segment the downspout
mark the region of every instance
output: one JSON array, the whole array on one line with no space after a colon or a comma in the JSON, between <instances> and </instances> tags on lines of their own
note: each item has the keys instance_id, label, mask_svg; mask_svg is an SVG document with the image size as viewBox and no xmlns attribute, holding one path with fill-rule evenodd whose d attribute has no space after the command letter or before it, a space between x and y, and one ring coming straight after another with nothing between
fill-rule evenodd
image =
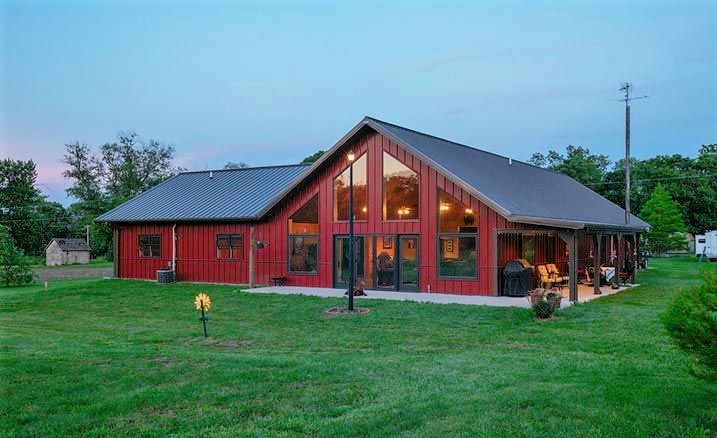
<instances>
[{"instance_id":1,"label":"downspout","mask_svg":"<svg viewBox=\"0 0 717 438\"><path fill-rule=\"evenodd\" d=\"M176 234L176 222L172 227L172 266L173 276L176 282L176 243L177 239Z\"/></svg>"},{"instance_id":2,"label":"downspout","mask_svg":"<svg viewBox=\"0 0 717 438\"><path fill-rule=\"evenodd\" d=\"M249 264L249 287L252 288L254 287L255 279L255 251L254 228L253 223L250 227L250 241Z\"/></svg>"}]
</instances>

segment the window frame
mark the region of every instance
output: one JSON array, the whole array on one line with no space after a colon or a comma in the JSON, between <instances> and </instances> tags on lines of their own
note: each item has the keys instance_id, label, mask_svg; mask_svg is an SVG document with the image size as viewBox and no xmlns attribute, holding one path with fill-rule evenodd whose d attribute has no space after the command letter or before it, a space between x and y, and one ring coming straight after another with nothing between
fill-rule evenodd
<instances>
[{"instance_id":1,"label":"window frame","mask_svg":"<svg viewBox=\"0 0 717 438\"><path fill-rule=\"evenodd\" d=\"M161 234L153 234L138 234L138 253L140 258L161 258ZM149 241L148 245L149 247L149 251L151 255L144 255L142 248L142 239L146 237ZM156 246L157 244L157 250L155 255L152 249L152 241L153 237L157 239Z\"/></svg>"},{"instance_id":2,"label":"window frame","mask_svg":"<svg viewBox=\"0 0 717 438\"><path fill-rule=\"evenodd\" d=\"M287 273L294 275L304 275L315 276L319 275L319 271L320 265L319 261L320 255L319 253L320 249L320 234L289 234L287 244ZM298 271L292 270L291 258L292 256L292 251L294 247L293 242L295 238L316 238L316 271Z\"/></svg>"},{"instance_id":3,"label":"window frame","mask_svg":"<svg viewBox=\"0 0 717 438\"><path fill-rule=\"evenodd\" d=\"M393 222L403 223L408 222L420 222L421 212L421 176L420 172L417 172L404 163L399 159L386 150L382 150L381 159L381 196L382 194L381 203L381 214L382 222L392 223ZM387 214L385 182L385 156L389 156L405 167L410 171L416 174L418 178L417 186L418 198L418 204L416 208L418 217L411 219L387 219ZM368 196L368 189L367 194Z\"/></svg>"},{"instance_id":4,"label":"window frame","mask_svg":"<svg viewBox=\"0 0 717 438\"><path fill-rule=\"evenodd\" d=\"M443 280L467 280L476 281L480 279L480 273L479 269L480 259L480 219L476 209L476 232L458 233L460 232L440 232L441 225L440 208L441 191L442 191L459 203L464 204L458 199L446 190L440 187L436 186L436 201L435 210L436 224L435 228L436 236L436 251L435 255L436 259L436 274L438 279ZM475 276L446 276L441 274L441 237L471 237L475 238L475 249L476 253L475 270ZM469 204L468 208L472 208Z\"/></svg>"},{"instance_id":5,"label":"window frame","mask_svg":"<svg viewBox=\"0 0 717 438\"><path fill-rule=\"evenodd\" d=\"M359 222L368 222L369 214L371 210L369 207L368 202L370 198L369 193L369 175L368 150L361 152L350 165L344 168L331 178L331 217L333 223L348 223L351 218L343 219L337 219L336 210L336 199L335 180L345 172L362 157L366 157L366 203L367 210L366 215L366 219L354 219L354 223Z\"/></svg>"},{"instance_id":6,"label":"window frame","mask_svg":"<svg viewBox=\"0 0 717 438\"><path fill-rule=\"evenodd\" d=\"M320 235L321 229L321 202L320 191L318 190L308 197L306 201L295 209L292 213L288 215L286 220L287 234L287 260L287 273L293 275L299 275L318 276L320 273L320 253L321 239ZM291 261L293 246L293 238L302 237L316 238L316 271L293 271ZM317 198L317 213L319 233L291 233L291 227L289 223L291 217L314 198ZM333 178L332 180L332 194L333 192Z\"/></svg>"},{"instance_id":7,"label":"window frame","mask_svg":"<svg viewBox=\"0 0 717 438\"><path fill-rule=\"evenodd\" d=\"M244 261L244 244L243 233L217 233L215 239L215 259L220 260L229 260ZM228 238L229 240L229 257L219 257L219 249L218 242L221 237ZM241 257L235 257L234 252L235 248L239 250ZM234 240L237 239L240 241L240 245L237 247L234 246Z\"/></svg>"},{"instance_id":8,"label":"window frame","mask_svg":"<svg viewBox=\"0 0 717 438\"><path fill-rule=\"evenodd\" d=\"M437 278L443 280L479 280L479 237L478 233L437 233L436 240L436 258ZM441 253L442 249L441 244L441 238L471 238L475 239L475 251L476 255L475 260L475 276L453 276L441 274ZM456 249L457 252L460 247L460 243Z\"/></svg>"}]
</instances>

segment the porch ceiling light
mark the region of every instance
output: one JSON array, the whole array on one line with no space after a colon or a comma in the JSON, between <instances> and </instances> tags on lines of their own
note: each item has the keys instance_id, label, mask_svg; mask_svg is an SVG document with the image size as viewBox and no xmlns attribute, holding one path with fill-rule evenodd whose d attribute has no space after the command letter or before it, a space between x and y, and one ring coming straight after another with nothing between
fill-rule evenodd
<instances>
[{"instance_id":1,"label":"porch ceiling light","mask_svg":"<svg viewBox=\"0 0 717 438\"><path fill-rule=\"evenodd\" d=\"M441 203L440 206L440 211L443 212L448 211L450 209L450 205L446 203Z\"/></svg>"},{"instance_id":2,"label":"porch ceiling light","mask_svg":"<svg viewBox=\"0 0 717 438\"><path fill-rule=\"evenodd\" d=\"M465 208L465 213L469 215L472 215L474 213L472 209L468 208L466 210Z\"/></svg>"},{"instance_id":3,"label":"porch ceiling light","mask_svg":"<svg viewBox=\"0 0 717 438\"><path fill-rule=\"evenodd\" d=\"M353 151L349 151L347 155L348 160L351 162L353 162L355 159L355 155Z\"/></svg>"}]
</instances>

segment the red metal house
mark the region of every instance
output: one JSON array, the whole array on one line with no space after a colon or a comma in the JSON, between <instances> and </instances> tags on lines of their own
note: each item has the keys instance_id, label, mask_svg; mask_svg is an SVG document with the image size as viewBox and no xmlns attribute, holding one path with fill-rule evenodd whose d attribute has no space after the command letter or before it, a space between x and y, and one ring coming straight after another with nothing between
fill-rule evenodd
<instances>
[{"instance_id":1,"label":"red metal house","mask_svg":"<svg viewBox=\"0 0 717 438\"><path fill-rule=\"evenodd\" d=\"M502 289L502 267L513 258L527 259L531 264L553 263L570 273L571 300L576 297L578 274L585 266L634 257L640 234L649 226L634 216L626 218L625 211L569 177L494 154L366 117L311 166L296 165L182 173L97 218L115 228L115 275L122 278L155 279L157 269L174 268L177 281L252 284L268 284L273 277L285 277L289 285L312 287L345 287L347 275L348 219L352 213L355 220L357 281L370 289L460 294L499 295ZM348 151L354 152L354 212L348 212Z\"/></svg>"}]
</instances>

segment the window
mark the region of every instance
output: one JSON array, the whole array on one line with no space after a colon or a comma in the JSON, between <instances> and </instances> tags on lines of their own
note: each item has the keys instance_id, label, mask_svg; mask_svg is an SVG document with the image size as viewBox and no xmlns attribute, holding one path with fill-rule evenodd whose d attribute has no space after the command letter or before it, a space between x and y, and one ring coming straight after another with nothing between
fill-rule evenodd
<instances>
[{"instance_id":1,"label":"window","mask_svg":"<svg viewBox=\"0 0 717 438\"><path fill-rule=\"evenodd\" d=\"M160 257L160 235L139 235L139 253L140 257Z\"/></svg>"},{"instance_id":2,"label":"window","mask_svg":"<svg viewBox=\"0 0 717 438\"><path fill-rule=\"evenodd\" d=\"M303 273L318 273L318 236L289 236L289 271Z\"/></svg>"},{"instance_id":3,"label":"window","mask_svg":"<svg viewBox=\"0 0 717 438\"><path fill-rule=\"evenodd\" d=\"M438 198L438 268L440 277L477 278L477 213L444 191L439 189Z\"/></svg>"},{"instance_id":4,"label":"window","mask_svg":"<svg viewBox=\"0 0 717 438\"><path fill-rule=\"evenodd\" d=\"M243 260L243 238L242 234L217 234L216 239L216 257L220 259L234 259Z\"/></svg>"},{"instance_id":5,"label":"window","mask_svg":"<svg viewBox=\"0 0 717 438\"><path fill-rule=\"evenodd\" d=\"M536 236L533 234L523 234L522 237L521 255L523 259L527 260L531 265L535 264L535 258Z\"/></svg>"},{"instance_id":6,"label":"window","mask_svg":"<svg viewBox=\"0 0 717 438\"><path fill-rule=\"evenodd\" d=\"M391 155L384 151L383 156L383 220L414 220L419 218L419 175L401 163Z\"/></svg>"},{"instance_id":7,"label":"window","mask_svg":"<svg viewBox=\"0 0 717 438\"><path fill-rule=\"evenodd\" d=\"M295 212L290 217L288 221L289 235L289 271L300 273L318 273L318 259L319 221L318 194L316 194Z\"/></svg>"},{"instance_id":8,"label":"window","mask_svg":"<svg viewBox=\"0 0 717 438\"><path fill-rule=\"evenodd\" d=\"M367 165L366 154L364 154L353 162L353 211L355 220L367 220ZM335 221L349 221L349 167L334 179L333 188L333 215Z\"/></svg>"}]
</instances>

